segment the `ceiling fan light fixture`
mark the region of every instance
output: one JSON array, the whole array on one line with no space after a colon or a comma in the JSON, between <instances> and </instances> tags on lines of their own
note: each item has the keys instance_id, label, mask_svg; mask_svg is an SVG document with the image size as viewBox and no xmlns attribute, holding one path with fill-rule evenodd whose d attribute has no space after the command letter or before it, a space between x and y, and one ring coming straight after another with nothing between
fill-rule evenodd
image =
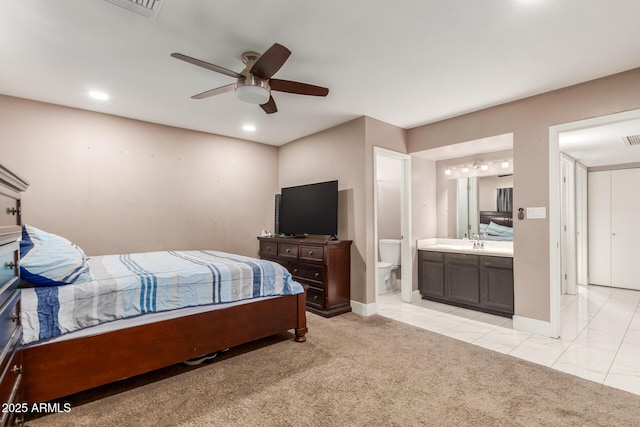
<instances>
[{"instance_id":1,"label":"ceiling fan light fixture","mask_svg":"<svg viewBox=\"0 0 640 427\"><path fill-rule=\"evenodd\" d=\"M259 105L264 104L268 102L270 98L270 93L268 89L258 86L241 85L236 88L236 93L239 99L244 102Z\"/></svg>"}]
</instances>

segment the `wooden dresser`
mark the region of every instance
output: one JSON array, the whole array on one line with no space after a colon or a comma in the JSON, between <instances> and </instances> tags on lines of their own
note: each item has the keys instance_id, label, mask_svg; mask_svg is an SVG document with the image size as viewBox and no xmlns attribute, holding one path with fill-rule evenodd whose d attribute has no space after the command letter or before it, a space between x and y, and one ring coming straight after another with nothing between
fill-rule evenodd
<instances>
[{"instance_id":1,"label":"wooden dresser","mask_svg":"<svg viewBox=\"0 0 640 427\"><path fill-rule=\"evenodd\" d=\"M312 238L294 238L258 237L260 244L259 254L260 258L272 260L286 267L296 281L308 286L306 307L308 311L327 317L333 316L351 311L350 300L350 249L352 241L346 240L331 240Z\"/></svg>"},{"instance_id":2,"label":"wooden dresser","mask_svg":"<svg viewBox=\"0 0 640 427\"><path fill-rule=\"evenodd\" d=\"M0 164L0 343L0 393L3 406L1 414L0 426L22 425L24 410L22 396L22 328L20 324L20 291L17 287L19 283L19 240L21 236L21 215L20 192L26 190L28 182L16 175Z\"/></svg>"}]
</instances>

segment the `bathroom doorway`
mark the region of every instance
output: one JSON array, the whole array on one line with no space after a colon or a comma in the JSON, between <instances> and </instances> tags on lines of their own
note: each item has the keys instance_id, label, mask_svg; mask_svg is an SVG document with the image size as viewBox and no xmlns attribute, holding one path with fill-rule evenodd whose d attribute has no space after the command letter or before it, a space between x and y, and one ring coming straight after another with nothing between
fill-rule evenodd
<instances>
[{"instance_id":1,"label":"bathroom doorway","mask_svg":"<svg viewBox=\"0 0 640 427\"><path fill-rule=\"evenodd\" d=\"M374 293L376 301L380 292L400 292L402 301L412 302L412 279L410 215L411 211L410 204L411 197L410 182L410 156L405 154L377 147L374 147L374 252L376 263L374 277L375 288ZM379 275L378 267L381 262L380 240L386 257L391 256L386 266L380 265L381 269ZM393 252L399 247L400 258L397 265Z\"/></svg>"}]
</instances>

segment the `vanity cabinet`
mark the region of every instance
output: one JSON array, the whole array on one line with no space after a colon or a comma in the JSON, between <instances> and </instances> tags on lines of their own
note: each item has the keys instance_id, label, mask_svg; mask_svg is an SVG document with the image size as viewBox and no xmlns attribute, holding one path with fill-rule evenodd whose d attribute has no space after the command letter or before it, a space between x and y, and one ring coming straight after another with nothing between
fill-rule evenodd
<instances>
[{"instance_id":1,"label":"vanity cabinet","mask_svg":"<svg viewBox=\"0 0 640 427\"><path fill-rule=\"evenodd\" d=\"M513 259L509 257L492 256L420 250L418 276L420 293L423 299L431 300L508 317L513 316Z\"/></svg>"}]
</instances>

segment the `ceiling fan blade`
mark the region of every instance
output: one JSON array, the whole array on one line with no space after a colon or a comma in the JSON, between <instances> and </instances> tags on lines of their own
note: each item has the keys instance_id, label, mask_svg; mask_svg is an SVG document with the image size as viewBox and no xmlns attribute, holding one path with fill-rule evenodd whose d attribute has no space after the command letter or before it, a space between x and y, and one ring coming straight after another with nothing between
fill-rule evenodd
<instances>
[{"instance_id":1,"label":"ceiling fan blade","mask_svg":"<svg viewBox=\"0 0 640 427\"><path fill-rule=\"evenodd\" d=\"M177 59L179 59L187 62L207 69L213 71L230 76L230 77L239 78L240 74L222 67L197 59L178 53L172 53L171 56Z\"/></svg>"},{"instance_id":2,"label":"ceiling fan blade","mask_svg":"<svg viewBox=\"0 0 640 427\"><path fill-rule=\"evenodd\" d=\"M191 97L193 99L201 99L217 95L228 92L234 90L234 88L235 84L231 84L209 90L199 94L197 94Z\"/></svg>"},{"instance_id":3,"label":"ceiling fan blade","mask_svg":"<svg viewBox=\"0 0 640 427\"><path fill-rule=\"evenodd\" d=\"M279 70L289 57L291 53L287 48L275 42L266 52L264 52L254 64L250 71L253 74L264 79L269 79Z\"/></svg>"},{"instance_id":4,"label":"ceiling fan blade","mask_svg":"<svg viewBox=\"0 0 640 427\"><path fill-rule=\"evenodd\" d=\"M326 96L330 90L327 88L298 82L285 80L275 79L270 79L269 84L270 88L277 91L290 93L303 95L320 96Z\"/></svg>"},{"instance_id":5,"label":"ceiling fan blade","mask_svg":"<svg viewBox=\"0 0 640 427\"><path fill-rule=\"evenodd\" d=\"M278 110L274 100L272 96L270 96L270 98L268 102L260 105L261 107L265 112L265 113L270 114L277 112Z\"/></svg>"}]
</instances>

